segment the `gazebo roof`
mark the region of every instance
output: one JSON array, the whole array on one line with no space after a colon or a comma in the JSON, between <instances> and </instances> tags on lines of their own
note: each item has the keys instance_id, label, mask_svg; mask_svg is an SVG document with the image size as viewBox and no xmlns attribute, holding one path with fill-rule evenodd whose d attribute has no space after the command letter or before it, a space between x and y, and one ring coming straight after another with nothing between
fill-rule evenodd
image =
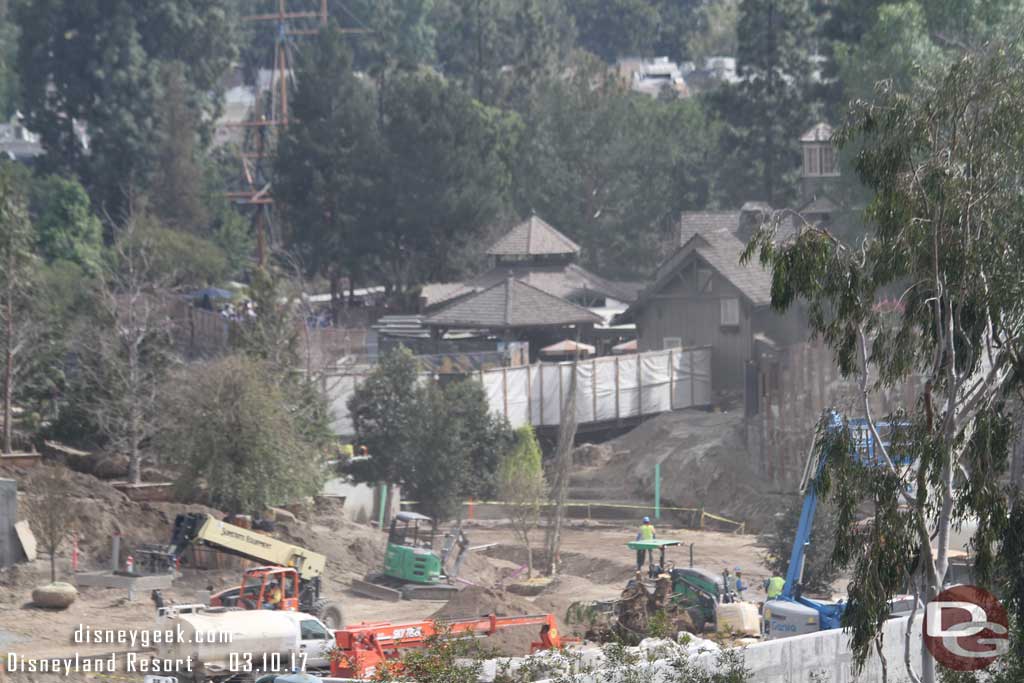
<instances>
[{"instance_id":1,"label":"gazebo roof","mask_svg":"<svg viewBox=\"0 0 1024 683\"><path fill-rule=\"evenodd\" d=\"M512 278L507 278L486 289L459 299L424 320L424 324L430 327L446 327L505 329L512 328L543 327L593 323L599 323L603 320L597 315L584 308L547 293L537 288Z\"/></svg>"},{"instance_id":2,"label":"gazebo roof","mask_svg":"<svg viewBox=\"0 0 1024 683\"><path fill-rule=\"evenodd\" d=\"M580 253L580 247L573 241L536 215L532 215L530 218L516 226L496 242L488 249L487 254L493 256L533 256L556 255L574 255Z\"/></svg>"}]
</instances>

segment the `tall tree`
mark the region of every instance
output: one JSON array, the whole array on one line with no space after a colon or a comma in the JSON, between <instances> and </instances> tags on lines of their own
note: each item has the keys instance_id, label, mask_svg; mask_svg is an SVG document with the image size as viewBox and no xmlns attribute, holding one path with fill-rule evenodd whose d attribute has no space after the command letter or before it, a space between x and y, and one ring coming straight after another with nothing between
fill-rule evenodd
<instances>
[{"instance_id":1,"label":"tall tree","mask_svg":"<svg viewBox=\"0 0 1024 683\"><path fill-rule=\"evenodd\" d=\"M512 76L508 98L510 104L521 110L530 102L538 85L561 75L563 67L568 63L575 45L576 29L565 0L520 0L514 14L513 30L517 38L516 50L511 64Z\"/></svg>"},{"instance_id":2,"label":"tall tree","mask_svg":"<svg viewBox=\"0 0 1024 683\"><path fill-rule=\"evenodd\" d=\"M492 106L503 101L506 85L501 68L512 63L518 37L512 30L515 11L515 0L439 0L435 2L431 22L438 29L436 42L437 60L441 70L448 78L459 79L476 100Z\"/></svg>"},{"instance_id":3,"label":"tall tree","mask_svg":"<svg viewBox=\"0 0 1024 683\"><path fill-rule=\"evenodd\" d=\"M16 22L12 21L10 4L9 0L0 0L0 119L4 120L15 112L18 95L18 83L16 63L18 28Z\"/></svg>"},{"instance_id":4,"label":"tall tree","mask_svg":"<svg viewBox=\"0 0 1024 683\"><path fill-rule=\"evenodd\" d=\"M202 121L211 122L220 103L220 79L234 58L234 0L31 0L16 3L15 17L20 29L18 62L23 108L28 128L40 134L47 153L42 162L51 170L76 171L98 204L116 216L125 203L125 187L142 185L150 176L157 160L163 86L160 72L165 63L177 61L183 65L189 103Z\"/></svg>"},{"instance_id":5,"label":"tall tree","mask_svg":"<svg viewBox=\"0 0 1024 683\"><path fill-rule=\"evenodd\" d=\"M1007 496L1002 487L1017 413L1008 397L1019 389L1024 337L1024 304L1018 267L1024 258L1024 212L1017 169L1024 163L1024 76L1018 44L963 57L940 79L919 84L907 93L883 85L875 102L858 104L840 135L840 144L857 138L863 146L856 161L859 175L875 194L866 214L873 229L860 243L845 244L820 227L810 227L777 245L773 227L762 228L747 249L773 268L773 307L784 309L802 297L807 303L811 326L835 352L842 374L859 379L862 409L878 450L879 466L867 467L849 457L855 439L846 429L821 439L829 455L827 493L834 497L837 513L836 561L854 567L844 624L851 629L855 660L861 664L882 635L888 600L908 583L924 604L941 592L950 562L950 532L963 519L976 518L979 524L971 543L978 583L991 586L995 544L1008 522ZM890 447L881 446L879 416L871 413L870 390L897 386L915 372L925 378L921 399L891 417L896 426ZM924 646L914 665L908 639L905 663L911 680L933 683L936 679L934 660ZM900 291L902 308L894 312L874 305L883 292ZM874 509L868 528L861 534L853 523L864 505ZM1022 558L1010 555L1005 561L1018 567Z\"/></svg>"},{"instance_id":6,"label":"tall tree","mask_svg":"<svg viewBox=\"0 0 1024 683\"><path fill-rule=\"evenodd\" d=\"M88 273L95 273L99 267L103 245L102 225L99 219L92 211L90 199L84 188L75 179L67 179L57 175L50 175L32 182L30 197L30 205L34 219L37 245L40 256L49 262L61 260L77 264Z\"/></svg>"},{"instance_id":7,"label":"tall tree","mask_svg":"<svg viewBox=\"0 0 1024 683\"><path fill-rule=\"evenodd\" d=\"M95 314L78 349L82 362L83 379L90 387L89 410L111 447L129 458L129 483L140 483L145 448L157 431L157 416L163 378L177 360L173 345L174 324L168 315L167 288L175 274L161 265L162 247L159 229L153 226L151 217L133 203L125 218L116 228L115 241L107 255L95 295Z\"/></svg>"},{"instance_id":8,"label":"tall tree","mask_svg":"<svg viewBox=\"0 0 1024 683\"><path fill-rule=\"evenodd\" d=\"M852 46L842 46L836 50L836 61L843 98L839 105L844 110L848 101L871 98L877 81L891 80L898 89L905 90L911 88L916 80L939 77L951 61L929 37L925 12L918 2L912 1L880 5L875 12L876 21L860 38L859 42Z\"/></svg>"},{"instance_id":9,"label":"tall tree","mask_svg":"<svg viewBox=\"0 0 1024 683\"><path fill-rule=\"evenodd\" d=\"M158 100L159 122L156 129L157 145L155 165L151 182L154 211L164 225L174 229L193 232L206 236L209 222L209 216L204 205L202 189L203 175L197 154L199 122L199 113L190 105L186 69L179 61L163 64L159 74L162 93Z\"/></svg>"},{"instance_id":10,"label":"tall tree","mask_svg":"<svg viewBox=\"0 0 1024 683\"><path fill-rule=\"evenodd\" d=\"M533 430L530 424L515 430L515 446L500 464L498 475L498 494L506 505L514 531L527 551L527 578L532 578L534 566L531 533L538 525L542 505L546 498L547 487L544 475L542 455Z\"/></svg>"},{"instance_id":11,"label":"tall tree","mask_svg":"<svg viewBox=\"0 0 1024 683\"><path fill-rule=\"evenodd\" d=\"M740 5L737 59L739 82L722 88L715 96L714 102L725 128L720 141L724 161L723 176L732 179L723 189L723 202L736 206L751 199L766 201L773 206L783 206L792 198L800 160L799 137L813 122L815 102L810 88L811 70L810 55L812 16L804 0L743 0Z\"/></svg>"},{"instance_id":12,"label":"tall tree","mask_svg":"<svg viewBox=\"0 0 1024 683\"><path fill-rule=\"evenodd\" d=\"M347 277L353 282L361 282L368 274L378 236L375 199L383 181L381 165L382 151L373 92L352 71L351 56L340 33L333 28L321 32L309 50L303 52L296 73L297 83L291 101L291 111L294 122L282 135L275 162L275 195L288 226L287 242L301 257L309 273L328 277L336 294L340 278Z\"/></svg>"},{"instance_id":13,"label":"tall tree","mask_svg":"<svg viewBox=\"0 0 1024 683\"><path fill-rule=\"evenodd\" d=\"M31 277L34 261L32 228L28 216L27 203L23 188L10 164L1 164L0 169L0 261L4 265L0 270L0 334L3 344L2 408L3 414L2 453L13 452L13 407L15 384L21 374L23 356L32 354L31 341L36 335L35 324L27 313L31 295Z\"/></svg>"},{"instance_id":14,"label":"tall tree","mask_svg":"<svg viewBox=\"0 0 1024 683\"><path fill-rule=\"evenodd\" d=\"M179 480L186 496L194 496L196 480L205 482L211 505L236 513L259 514L269 506L292 502L317 493L321 490L325 474L323 452L317 442L309 440L292 408L289 393L277 379L276 369L268 364L242 355L235 355L182 368L166 386L161 404L162 428L156 446L168 461L182 466L185 474Z\"/></svg>"},{"instance_id":15,"label":"tall tree","mask_svg":"<svg viewBox=\"0 0 1024 683\"><path fill-rule=\"evenodd\" d=\"M530 135L522 135L515 159L515 203L521 215L534 210L582 245L590 265L609 275L639 275L659 262L662 233L677 217L679 209L703 207L707 201L708 151L714 147L713 126L707 122L701 103L693 99L663 102L634 94L598 60L582 55L574 65L572 77L552 79L542 84L524 120Z\"/></svg>"},{"instance_id":16,"label":"tall tree","mask_svg":"<svg viewBox=\"0 0 1024 683\"><path fill-rule=\"evenodd\" d=\"M377 483L399 482L407 470L405 458L413 447L409 441L416 407L417 363L411 351L401 347L382 357L363 383L358 386L349 400L348 406L359 443L367 447L371 457L367 467L358 475L364 480Z\"/></svg>"},{"instance_id":17,"label":"tall tree","mask_svg":"<svg viewBox=\"0 0 1024 683\"><path fill-rule=\"evenodd\" d=\"M610 62L624 56L649 56L657 39L661 18L658 8L648 0L577 0L569 5L579 34L578 41L580 46Z\"/></svg>"},{"instance_id":18,"label":"tall tree","mask_svg":"<svg viewBox=\"0 0 1024 683\"><path fill-rule=\"evenodd\" d=\"M413 70L422 64L430 64L434 58L435 28L429 21L435 0L352 0L347 4L346 16L356 20L356 27L368 31L359 37L357 53L361 65L377 78L382 73L396 68Z\"/></svg>"},{"instance_id":19,"label":"tall tree","mask_svg":"<svg viewBox=\"0 0 1024 683\"><path fill-rule=\"evenodd\" d=\"M400 291L422 282L453 279L459 275L453 256L500 213L508 196L510 179L506 161L518 128L518 118L499 110L482 106L454 85L430 74L402 74L389 81L381 98L385 117L381 132L385 149L385 178L377 193L376 214L380 232L376 263L384 280Z\"/></svg>"},{"instance_id":20,"label":"tall tree","mask_svg":"<svg viewBox=\"0 0 1024 683\"><path fill-rule=\"evenodd\" d=\"M491 495L495 492L498 467L512 443L511 431L505 422L489 412L482 386L473 380L455 382L443 388L432 382L421 384L418 379L416 360L407 349L399 349L387 355L350 399L349 405L359 443L368 446L370 459L353 464L351 472L359 481L400 484L404 494L416 498L422 512L440 521L458 516L462 499L470 495Z\"/></svg>"}]
</instances>

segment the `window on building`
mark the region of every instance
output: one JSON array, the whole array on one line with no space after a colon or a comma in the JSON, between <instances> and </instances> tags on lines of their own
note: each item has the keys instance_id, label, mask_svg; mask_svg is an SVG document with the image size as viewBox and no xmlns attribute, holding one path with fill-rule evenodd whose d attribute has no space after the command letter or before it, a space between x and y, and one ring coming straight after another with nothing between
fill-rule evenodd
<instances>
[{"instance_id":1,"label":"window on building","mask_svg":"<svg viewBox=\"0 0 1024 683\"><path fill-rule=\"evenodd\" d=\"M729 326L734 327L740 325L740 311L739 300L734 298L720 300L720 322L721 326Z\"/></svg>"},{"instance_id":2,"label":"window on building","mask_svg":"<svg viewBox=\"0 0 1024 683\"><path fill-rule=\"evenodd\" d=\"M804 176L831 176L838 175L836 163L836 157L834 148L829 144L821 145L805 145L804 150Z\"/></svg>"},{"instance_id":3,"label":"window on building","mask_svg":"<svg viewBox=\"0 0 1024 683\"><path fill-rule=\"evenodd\" d=\"M822 175L832 175L836 173L835 162L835 150L829 145L820 147L820 167Z\"/></svg>"},{"instance_id":4,"label":"window on building","mask_svg":"<svg viewBox=\"0 0 1024 683\"><path fill-rule=\"evenodd\" d=\"M818 150L816 146L807 146L804 150L804 171L806 176L815 176L820 175L818 163Z\"/></svg>"},{"instance_id":5,"label":"window on building","mask_svg":"<svg viewBox=\"0 0 1024 683\"><path fill-rule=\"evenodd\" d=\"M662 349L670 349L682 347L682 339L679 337L664 337Z\"/></svg>"},{"instance_id":6,"label":"window on building","mask_svg":"<svg viewBox=\"0 0 1024 683\"><path fill-rule=\"evenodd\" d=\"M698 292L712 292L712 270L705 268L697 268L697 288Z\"/></svg>"}]
</instances>

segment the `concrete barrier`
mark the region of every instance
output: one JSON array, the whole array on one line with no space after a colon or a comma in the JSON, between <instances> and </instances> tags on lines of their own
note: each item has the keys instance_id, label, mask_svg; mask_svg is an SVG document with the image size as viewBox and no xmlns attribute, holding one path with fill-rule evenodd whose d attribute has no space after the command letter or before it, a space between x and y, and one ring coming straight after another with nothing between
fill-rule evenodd
<instances>
[{"instance_id":1,"label":"concrete barrier","mask_svg":"<svg viewBox=\"0 0 1024 683\"><path fill-rule=\"evenodd\" d=\"M810 683L815 675L821 683L872 683L882 680L882 662L873 651L859 676L854 676L852 655L849 645L849 634L841 630L831 630L812 634L758 643L744 649L745 665L753 672L752 683ZM910 681L904 662L904 636L908 617L891 620L885 624L883 653L887 663L888 683L906 683ZM911 661L915 671L920 671L921 631L923 613L916 616L912 631ZM713 662L709 655L702 655L703 662Z\"/></svg>"}]
</instances>

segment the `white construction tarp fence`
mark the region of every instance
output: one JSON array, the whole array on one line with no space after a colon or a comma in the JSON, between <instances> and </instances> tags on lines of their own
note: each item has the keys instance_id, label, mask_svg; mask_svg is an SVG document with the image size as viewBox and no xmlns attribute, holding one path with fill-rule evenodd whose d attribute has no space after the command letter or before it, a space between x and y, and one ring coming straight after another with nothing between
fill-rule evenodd
<instances>
[{"instance_id":1,"label":"white construction tarp fence","mask_svg":"<svg viewBox=\"0 0 1024 683\"><path fill-rule=\"evenodd\" d=\"M574 371L576 379L575 417L578 424L608 421L709 404L711 400L711 348L679 348L632 355L602 357L592 359L488 370L478 372L492 411L507 418L513 427L529 424L540 427L560 424L564 407L568 404L568 393L572 388Z\"/></svg>"},{"instance_id":2,"label":"white construction tarp fence","mask_svg":"<svg viewBox=\"0 0 1024 683\"><path fill-rule=\"evenodd\" d=\"M610 421L711 404L711 347L696 348L680 348L629 355L602 357L577 361L541 363L528 366L482 370L467 376L476 377L482 382L491 411L506 418L514 428L529 423L537 427L559 425L572 385L573 372L576 376L576 420L578 424ZM348 436L354 433L347 403L355 389L365 378L365 371L351 373L326 375L323 380L323 388L330 404L333 430L336 435ZM423 375L424 382L431 376Z\"/></svg>"}]
</instances>

